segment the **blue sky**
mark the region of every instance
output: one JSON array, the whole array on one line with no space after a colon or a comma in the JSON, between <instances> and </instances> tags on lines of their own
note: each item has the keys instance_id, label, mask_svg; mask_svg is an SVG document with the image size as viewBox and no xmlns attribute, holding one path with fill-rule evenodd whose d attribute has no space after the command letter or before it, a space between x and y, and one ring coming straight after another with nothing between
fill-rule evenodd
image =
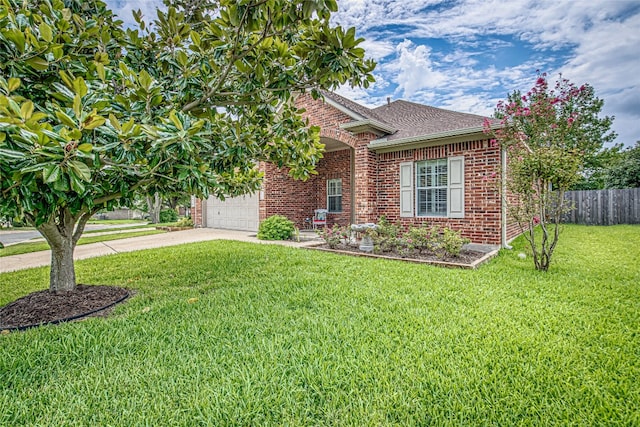
<instances>
[{"instance_id":1,"label":"blue sky","mask_svg":"<svg viewBox=\"0 0 640 427\"><path fill-rule=\"evenodd\" d=\"M346 87L339 89L339 93L369 107L383 105L388 97L422 103L438 107L490 116L497 102L515 89L527 90L534 85L537 70L547 72L552 80L560 74L579 85L587 82L594 87L597 95L605 100L604 113L615 116L614 129L619 135L616 141L630 146L640 139L640 0L598 0L580 1L558 0L446 0L338 0L339 10L333 17L334 22L345 27L355 27L369 56L379 62L375 71L376 83L366 90ZM131 10L142 9L146 16L155 16L153 10L162 2L158 0L108 0L114 11L126 22L132 22Z\"/></svg>"}]
</instances>

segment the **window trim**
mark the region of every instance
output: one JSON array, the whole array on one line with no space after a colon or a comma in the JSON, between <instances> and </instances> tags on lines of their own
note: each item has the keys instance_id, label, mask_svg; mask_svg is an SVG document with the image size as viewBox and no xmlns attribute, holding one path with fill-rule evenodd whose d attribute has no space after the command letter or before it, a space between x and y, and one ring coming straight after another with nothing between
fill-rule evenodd
<instances>
[{"instance_id":1,"label":"window trim","mask_svg":"<svg viewBox=\"0 0 640 427\"><path fill-rule=\"evenodd\" d=\"M327 185L326 189L327 193L327 207L328 213L342 213L343 211L342 199L343 195L342 188L342 178L336 178L334 179L327 179ZM339 210L331 210L331 204L330 202L331 198L338 198ZM335 194L330 194L331 183L337 183L338 185L339 193Z\"/></svg>"},{"instance_id":2,"label":"window trim","mask_svg":"<svg viewBox=\"0 0 640 427\"><path fill-rule=\"evenodd\" d=\"M465 155L444 157L440 159L430 159L418 161L407 161L399 163L399 179L398 183L399 209L400 217L409 218L433 218L464 219L466 198L465 191ZM447 209L445 215L418 215L417 212L418 205L417 196L418 181L417 176L417 164L431 160L445 160L447 165L446 207Z\"/></svg>"},{"instance_id":3,"label":"window trim","mask_svg":"<svg viewBox=\"0 0 640 427\"><path fill-rule=\"evenodd\" d=\"M415 163L415 216L418 217L438 217L436 218L448 217L449 203L449 173L448 158L440 158L438 159L433 159L417 161ZM444 190L445 198L444 202L445 208L443 212L424 211L426 213L421 213L419 200L421 191L424 191L425 197L430 191L435 194L439 191ZM437 171L431 175L437 182L442 174L444 175L447 183L443 185L419 186L420 176L419 171L422 164L427 164L429 163L433 164L436 169L442 166L446 167L444 173L440 173ZM434 205L441 202L432 201L433 206Z\"/></svg>"}]
</instances>

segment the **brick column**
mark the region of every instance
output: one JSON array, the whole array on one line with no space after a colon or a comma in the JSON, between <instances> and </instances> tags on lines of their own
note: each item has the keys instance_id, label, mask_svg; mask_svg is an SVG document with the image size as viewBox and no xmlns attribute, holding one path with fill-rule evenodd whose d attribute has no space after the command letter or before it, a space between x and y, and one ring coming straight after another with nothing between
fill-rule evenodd
<instances>
[{"instance_id":1,"label":"brick column","mask_svg":"<svg viewBox=\"0 0 640 427\"><path fill-rule=\"evenodd\" d=\"M375 139L375 135L366 133L358 135L359 142L355 150L355 219L356 223L378 222L376 175L377 177L377 155L367 147L370 140Z\"/></svg>"},{"instance_id":2,"label":"brick column","mask_svg":"<svg viewBox=\"0 0 640 427\"><path fill-rule=\"evenodd\" d=\"M196 228L200 228L204 226L203 217L203 210L202 208L204 201L198 198L192 197L191 202L191 218Z\"/></svg>"}]
</instances>

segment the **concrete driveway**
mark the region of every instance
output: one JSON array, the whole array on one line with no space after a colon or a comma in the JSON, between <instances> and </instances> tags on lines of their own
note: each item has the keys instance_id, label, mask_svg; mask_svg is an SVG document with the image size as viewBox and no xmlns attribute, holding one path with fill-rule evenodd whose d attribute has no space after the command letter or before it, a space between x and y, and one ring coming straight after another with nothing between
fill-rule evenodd
<instances>
[{"instance_id":1,"label":"concrete driveway","mask_svg":"<svg viewBox=\"0 0 640 427\"><path fill-rule=\"evenodd\" d=\"M114 240L77 246L74 255L75 260L112 254L191 243L214 240L231 240L265 244L277 244L295 247L303 247L320 243L313 235L306 236L302 242L288 241L268 241L258 240L253 232L201 228L160 234ZM0 257L0 273L30 268L50 265L50 250L4 257Z\"/></svg>"},{"instance_id":2,"label":"concrete driveway","mask_svg":"<svg viewBox=\"0 0 640 427\"><path fill-rule=\"evenodd\" d=\"M7 245L23 242L38 238L42 238L42 235L38 231L32 230L10 229L0 229L0 242L6 246ZM108 225L94 224L87 224L84 231L107 230L111 230L135 226L137 224L112 224Z\"/></svg>"}]
</instances>

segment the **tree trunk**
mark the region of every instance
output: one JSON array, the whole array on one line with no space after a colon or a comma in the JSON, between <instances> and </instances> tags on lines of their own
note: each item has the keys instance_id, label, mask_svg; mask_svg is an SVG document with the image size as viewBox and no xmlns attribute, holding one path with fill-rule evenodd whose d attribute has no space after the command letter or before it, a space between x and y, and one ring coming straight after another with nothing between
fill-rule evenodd
<instances>
[{"instance_id":1,"label":"tree trunk","mask_svg":"<svg viewBox=\"0 0 640 427\"><path fill-rule=\"evenodd\" d=\"M160 212L162 203L162 199L160 198L159 193L156 192L153 197L149 196L146 196L146 200L151 222L152 223L156 224L160 222Z\"/></svg>"},{"instance_id":2,"label":"tree trunk","mask_svg":"<svg viewBox=\"0 0 640 427\"><path fill-rule=\"evenodd\" d=\"M51 249L50 284L49 290L53 293L68 292L74 291L76 287L76 281L74 261L73 255L75 247L84 230L86 223L93 212L82 212L74 215L67 209L61 209L57 215L45 223L36 228L47 241Z\"/></svg>"},{"instance_id":3,"label":"tree trunk","mask_svg":"<svg viewBox=\"0 0 640 427\"><path fill-rule=\"evenodd\" d=\"M74 291L76 287L76 281L74 263L73 257L75 245L73 245L71 240L63 239L66 241L61 245L51 249L50 287L50 291L54 293Z\"/></svg>"}]
</instances>

